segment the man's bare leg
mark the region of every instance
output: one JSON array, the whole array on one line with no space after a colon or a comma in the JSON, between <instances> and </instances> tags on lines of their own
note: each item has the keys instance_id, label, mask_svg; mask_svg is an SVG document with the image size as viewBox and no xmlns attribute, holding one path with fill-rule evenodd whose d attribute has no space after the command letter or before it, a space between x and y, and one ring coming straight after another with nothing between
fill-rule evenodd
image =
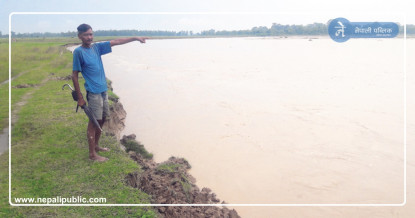
<instances>
[{"instance_id":1,"label":"man's bare leg","mask_svg":"<svg viewBox=\"0 0 415 218\"><path fill-rule=\"evenodd\" d=\"M98 155L96 152L96 133L99 132L100 132L100 130L96 128L92 122L93 121L89 121L88 126L87 133L89 148L89 158L96 161L103 162L109 159L104 157Z\"/></svg>"},{"instance_id":2,"label":"man's bare leg","mask_svg":"<svg viewBox=\"0 0 415 218\"><path fill-rule=\"evenodd\" d=\"M99 141L101 134L101 132L98 128L95 133L95 150L96 152L103 151L108 151L111 149L107 148L99 147ZM105 118L104 116L103 120L97 120L101 128L102 128L104 123L105 123Z\"/></svg>"}]
</instances>

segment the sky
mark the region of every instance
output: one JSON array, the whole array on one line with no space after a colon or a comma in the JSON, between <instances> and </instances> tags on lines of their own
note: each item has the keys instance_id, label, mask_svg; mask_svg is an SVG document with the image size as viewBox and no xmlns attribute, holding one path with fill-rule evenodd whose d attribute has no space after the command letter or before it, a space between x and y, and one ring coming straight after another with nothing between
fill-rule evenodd
<instances>
[{"instance_id":1,"label":"sky","mask_svg":"<svg viewBox=\"0 0 415 218\"><path fill-rule=\"evenodd\" d=\"M342 2L338 1L314 0L313 1L301 0L284 1L280 0L206 0L202 1L196 0L106 0L0 0L0 30L2 34L7 34L9 30L9 17L11 21L12 31L19 33L42 32L60 32L75 31L77 26L82 23L88 23L96 30L118 30L123 29L189 31L198 32L211 29L220 30L231 30L250 29L255 26L265 26L270 27L273 23L288 24L308 24L316 22L325 23L330 19L341 17L347 18L350 22L366 22L379 21L404 23L405 19L407 23L415 24L415 14L413 10L415 4L407 0L402 1L396 0L346 0ZM11 12L74 12L78 13L97 12L118 12L123 13L130 12L138 14L32 14L14 14L10 17Z\"/></svg>"}]
</instances>

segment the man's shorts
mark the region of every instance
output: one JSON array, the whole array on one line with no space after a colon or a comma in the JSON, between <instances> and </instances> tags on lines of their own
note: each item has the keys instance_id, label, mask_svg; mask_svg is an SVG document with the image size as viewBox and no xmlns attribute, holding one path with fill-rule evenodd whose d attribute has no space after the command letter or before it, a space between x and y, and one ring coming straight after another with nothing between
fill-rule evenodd
<instances>
[{"instance_id":1,"label":"man's shorts","mask_svg":"<svg viewBox=\"0 0 415 218\"><path fill-rule=\"evenodd\" d=\"M109 117L109 109L108 96L106 91L101 93L95 94L96 93L87 92L87 99L89 108L92 110L94 115L97 120L102 120L104 116L105 117Z\"/></svg>"}]
</instances>

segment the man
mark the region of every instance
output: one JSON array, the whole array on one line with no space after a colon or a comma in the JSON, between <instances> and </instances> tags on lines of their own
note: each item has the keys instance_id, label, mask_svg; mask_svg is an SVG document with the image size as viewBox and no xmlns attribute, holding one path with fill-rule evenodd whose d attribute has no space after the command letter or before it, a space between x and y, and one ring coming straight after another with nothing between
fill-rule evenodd
<instances>
[{"instance_id":1,"label":"man","mask_svg":"<svg viewBox=\"0 0 415 218\"><path fill-rule=\"evenodd\" d=\"M85 80L84 86L87 92L87 97L88 105L92 110L101 127L102 127L105 122L106 117L109 116L109 111L107 91L107 85L106 78L102 62L101 55L109 53L112 51L111 47L113 46L125 44L130 42L137 41L144 43L147 38L141 37L122 38L93 44L93 34L92 27L87 24L82 24L77 28L78 32L78 38L82 41L82 45L74 50L73 55L73 68L72 79L78 98L78 105L81 106L85 105L86 103L81 93L78 78L79 72L81 72ZM103 162L109 159L98 155L97 152L103 151L104 152L110 150L99 146L99 141L101 134L99 128L94 125L92 121L89 121L87 130L87 134L89 147L89 157L91 160Z\"/></svg>"}]
</instances>

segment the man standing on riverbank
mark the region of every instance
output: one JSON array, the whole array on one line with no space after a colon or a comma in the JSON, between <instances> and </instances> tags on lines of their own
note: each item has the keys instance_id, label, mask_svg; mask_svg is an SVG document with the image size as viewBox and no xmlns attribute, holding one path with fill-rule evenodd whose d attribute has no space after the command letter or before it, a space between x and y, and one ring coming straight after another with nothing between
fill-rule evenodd
<instances>
[{"instance_id":1,"label":"man standing on riverbank","mask_svg":"<svg viewBox=\"0 0 415 218\"><path fill-rule=\"evenodd\" d=\"M101 127L102 127L105 122L107 116L109 116L109 109L107 91L107 85L106 78L102 62L101 55L102 55L112 52L111 46L120 45L135 41L138 41L145 44L146 37L134 37L117 39L109 41L97 43L93 43L93 34L92 27L87 24L82 24L77 28L78 32L78 38L82 41L82 45L74 50L73 55L73 68L72 79L78 98L78 105L81 106L85 105L86 103L81 93L78 78L79 72L81 72L85 80L84 86L87 92L87 98L88 104ZM89 158L92 160L102 162L109 159L98 155L97 152L102 151L109 151L108 148L99 147L99 141L101 134L101 132L90 119L87 129L87 133L89 148Z\"/></svg>"}]
</instances>

